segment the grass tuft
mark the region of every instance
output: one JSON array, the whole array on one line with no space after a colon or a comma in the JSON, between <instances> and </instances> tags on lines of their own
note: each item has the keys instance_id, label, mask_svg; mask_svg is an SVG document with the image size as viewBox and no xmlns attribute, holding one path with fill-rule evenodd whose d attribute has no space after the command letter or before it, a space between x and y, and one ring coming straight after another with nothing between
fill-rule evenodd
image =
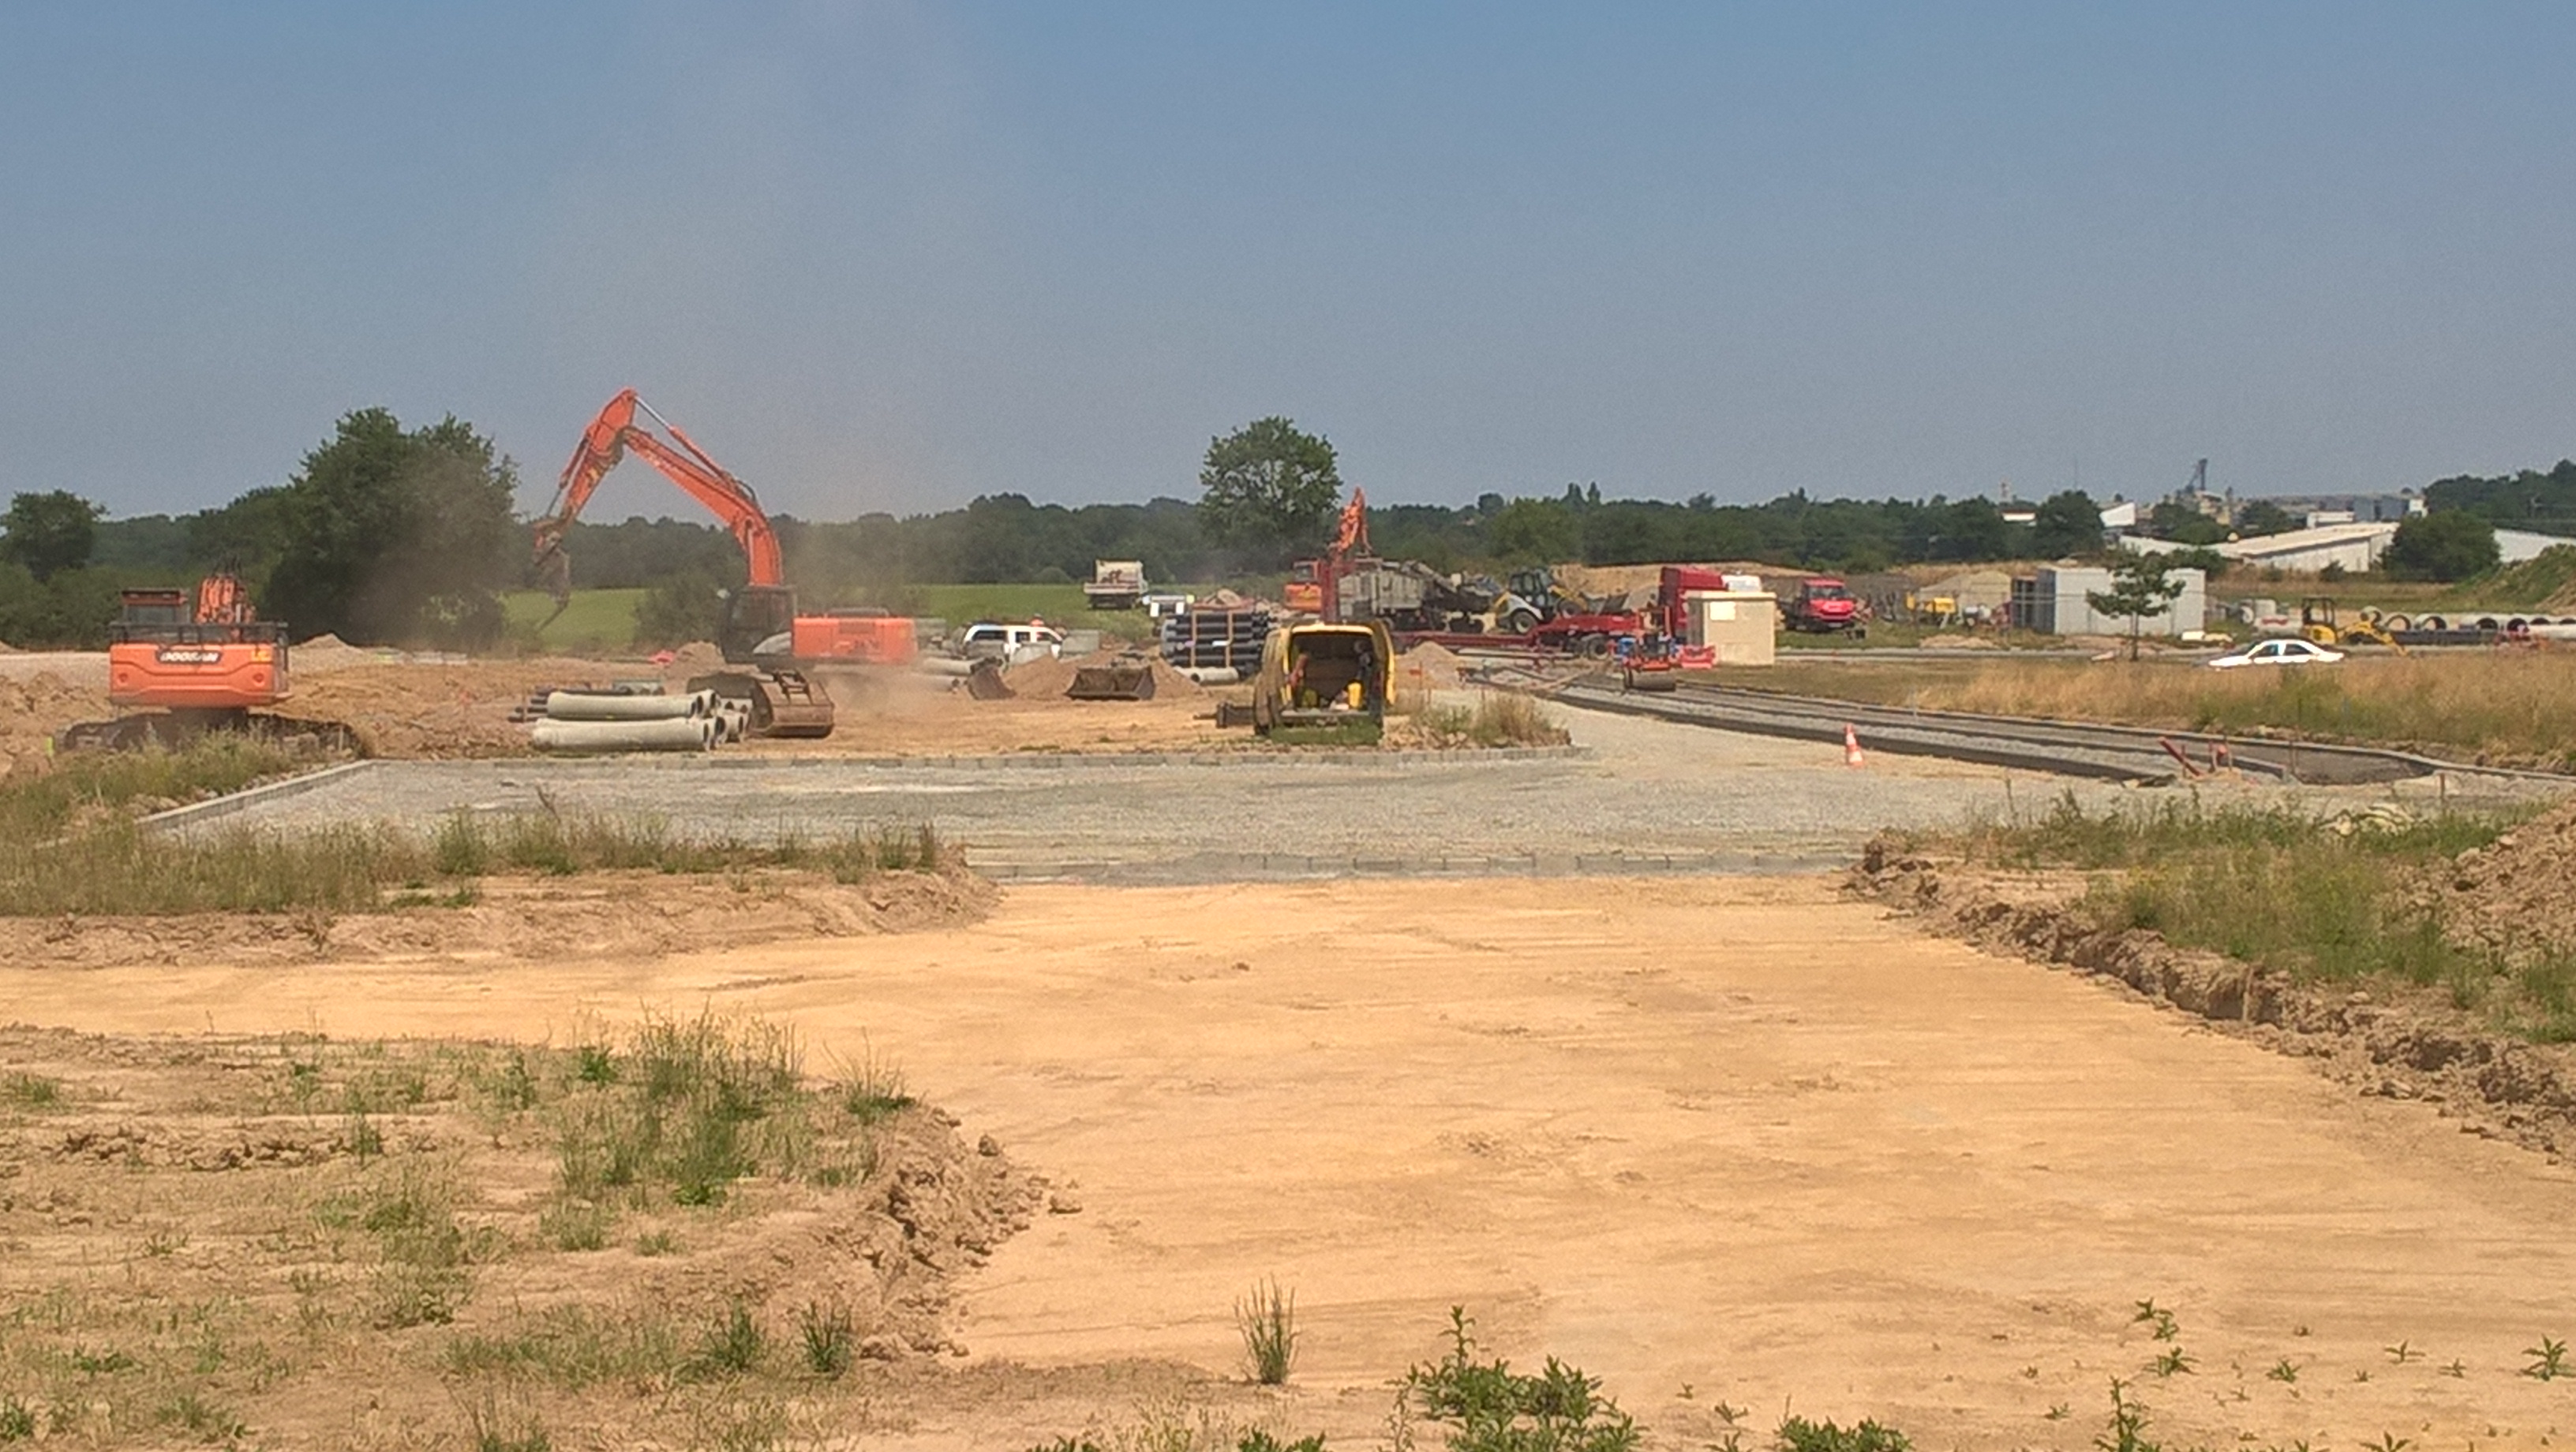
<instances>
[{"instance_id":1,"label":"grass tuft","mask_svg":"<svg viewBox=\"0 0 2576 1452\"><path fill-rule=\"evenodd\" d=\"M809 1302L799 1314L799 1330L806 1363L811 1372L826 1378L837 1379L849 1370L854 1358L856 1344L854 1323L850 1309L836 1302L828 1305Z\"/></svg>"},{"instance_id":2,"label":"grass tuft","mask_svg":"<svg viewBox=\"0 0 2576 1452\"><path fill-rule=\"evenodd\" d=\"M1235 1305L1235 1317L1244 1348L1247 1365L1255 1382L1269 1387L1286 1384L1295 1358L1298 1335L1296 1330L1294 1296L1272 1280L1255 1286L1247 1298Z\"/></svg>"}]
</instances>

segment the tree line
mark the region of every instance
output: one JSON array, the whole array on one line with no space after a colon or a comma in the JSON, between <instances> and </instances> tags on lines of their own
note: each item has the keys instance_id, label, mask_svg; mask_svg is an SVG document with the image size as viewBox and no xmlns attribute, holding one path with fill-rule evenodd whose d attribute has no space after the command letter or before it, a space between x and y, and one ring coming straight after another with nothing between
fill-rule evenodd
<instances>
[{"instance_id":1,"label":"tree line","mask_svg":"<svg viewBox=\"0 0 2576 1452\"><path fill-rule=\"evenodd\" d=\"M529 584L529 531L514 509L516 467L487 439L456 418L410 429L382 408L349 413L286 480L197 513L104 520L96 506L62 491L18 494L0 522L0 639L21 646L95 646L103 640L123 584L183 584L214 568L240 572L265 616L290 621L300 636L329 631L350 640L486 649L503 635L500 593ZM1323 548L1344 491L1331 443L1276 417L1211 440L1196 497L1066 507L999 492L946 511L826 522L777 517L789 575L811 603L909 605L912 586L929 583L1064 582L1087 578L1095 559L1141 559L1155 581L1257 579ZM1376 551L1454 571L1573 561L1599 565L1737 560L1858 573L1917 563L1963 564L2095 554L2103 544L2096 501L2072 489L2048 497L2021 523L1988 498L1814 498L1801 489L1758 504L1606 498L1598 485L1569 484L1555 497L1483 495L1470 505L1379 504L1369 514ZM703 637L720 591L742 583L743 561L729 534L710 521L641 518L572 525L564 543L578 587L646 589L645 633L674 639ZM2434 509L2529 525L2576 518L2576 463L2542 474L2444 480L2431 488ZM2169 506L2148 518L2151 532L2183 529L2188 511Z\"/></svg>"}]
</instances>

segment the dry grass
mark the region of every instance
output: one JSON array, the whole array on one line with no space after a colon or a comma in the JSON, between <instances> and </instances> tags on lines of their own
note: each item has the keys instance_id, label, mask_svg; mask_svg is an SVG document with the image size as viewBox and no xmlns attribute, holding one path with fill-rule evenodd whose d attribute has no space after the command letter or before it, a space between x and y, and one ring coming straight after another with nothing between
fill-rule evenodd
<instances>
[{"instance_id":1,"label":"dry grass","mask_svg":"<svg viewBox=\"0 0 2576 1452\"><path fill-rule=\"evenodd\" d=\"M935 1335L938 1295L907 1246L946 1260L963 1225L928 1203L970 1175L1008 1176L928 1109L858 1120L842 1107L848 1086L804 1079L793 1039L756 1019L659 1018L578 1048L438 1043L338 1043L315 1037L141 1042L0 1029L0 1059L59 1089L0 1106L0 1396L26 1415L0 1438L63 1446L259 1445L267 1447L769 1445L791 1431L778 1409L794 1405L801 1438L847 1436L865 1424L867 1390L840 1386L873 1345ZM815 1311L809 1287L828 1278L835 1300ZM801 1323L804 1355L783 1351Z\"/></svg>"},{"instance_id":2,"label":"dry grass","mask_svg":"<svg viewBox=\"0 0 2576 1452\"><path fill-rule=\"evenodd\" d=\"M1411 718L1411 728L1420 745L1438 749L1563 745L1570 739L1568 733L1536 698L1512 692L1487 692L1480 695L1474 707L1440 704L1427 705Z\"/></svg>"},{"instance_id":3,"label":"dry grass","mask_svg":"<svg viewBox=\"0 0 2576 1452\"><path fill-rule=\"evenodd\" d=\"M1932 709L2096 721L2173 729L2392 745L2500 764L2576 769L2576 660L2559 651L2529 651L2357 658L2325 668L2226 671L2159 663L1982 660L1853 666L1787 666L1729 677L1729 684Z\"/></svg>"},{"instance_id":4,"label":"dry grass","mask_svg":"<svg viewBox=\"0 0 2576 1452\"><path fill-rule=\"evenodd\" d=\"M475 879L492 874L568 875L592 871L641 870L701 874L773 869L812 871L848 885L882 872L963 870L962 856L929 826L861 828L839 838L808 840L792 835L764 842L686 837L659 819L566 813L553 809L489 816L458 814L424 834L389 825L324 829L288 834L240 828L184 834L144 831L139 816L315 766L312 760L261 742L214 736L185 750L78 754L65 757L51 771L0 781L0 836L33 847L0 855L0 916L319 911L329 913L472 902Z\"/></svg>"}]
</instances>

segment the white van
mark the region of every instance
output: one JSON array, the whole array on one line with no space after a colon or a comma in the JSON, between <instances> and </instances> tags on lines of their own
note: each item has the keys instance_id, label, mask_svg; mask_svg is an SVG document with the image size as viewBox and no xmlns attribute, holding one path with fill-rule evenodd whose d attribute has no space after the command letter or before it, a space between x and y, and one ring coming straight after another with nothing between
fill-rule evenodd
<instances>
[{"instance_id":1,"label":"white van","mask_svg":"<svg viewBox=\"0 0 2576 1452\"><path fill-rule=\"evenodd\" d=\"M1057 657L1062 651L1064 638L1060 631L1033 620L1026 624L979 623L969 627L960 638L960 654L969 659L992 659L1011 666L1031 660Z\"/></svg>"}]
</instances>

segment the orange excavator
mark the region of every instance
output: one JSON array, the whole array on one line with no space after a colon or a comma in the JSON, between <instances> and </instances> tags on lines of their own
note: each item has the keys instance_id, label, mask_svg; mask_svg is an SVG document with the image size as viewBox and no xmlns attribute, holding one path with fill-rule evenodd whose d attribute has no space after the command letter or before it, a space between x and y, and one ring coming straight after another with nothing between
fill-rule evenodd
<instances>
[{"instance_id":1,"label":"orange excavator","mask_svg":"<svg viewBox=\"0 0 2576 1452\"><path fill-rule=\"evenodd\" d=\"M355 750L356 737L340 724L294 720L257 713L289 695L287 625L258 619L241 580L227 569L202 578L193 594L177 588L124 589L108 652L110 703L120 708L159 708L152 712L72 725L61 733L58 744L66 749L133 749L152 744L177 747L213 731L230 731L330 750Z\"/></svg>"},{"instance_id":2,"label":"orange excavator","mask_svg":"<svg viewBox=\"0 0 2576 1452\"><path fill-rule=\"evenodd\" d=\"M724 469L686 434L628 389L620 392L595 417L561 476L553 505L534 527L534 564L556 599L558 615L570 601L570 572L564 537L606 475L629 454L644 460L721 520L742 548L748 567L747 587L728 595L717 643L727 663L750 668L694 679L689 689L709 689L751 702L751 729L758 735L813 738L830 735L834 714L831 700L804 669L815 664L907 665L917 654L913 621L874 610L839 610L813 615L799 613L794 589L783 578L782 551L774 528L750 487ZM639 411L670 436L667 442L637 421Z\"/></svg>"}]
</instances>

